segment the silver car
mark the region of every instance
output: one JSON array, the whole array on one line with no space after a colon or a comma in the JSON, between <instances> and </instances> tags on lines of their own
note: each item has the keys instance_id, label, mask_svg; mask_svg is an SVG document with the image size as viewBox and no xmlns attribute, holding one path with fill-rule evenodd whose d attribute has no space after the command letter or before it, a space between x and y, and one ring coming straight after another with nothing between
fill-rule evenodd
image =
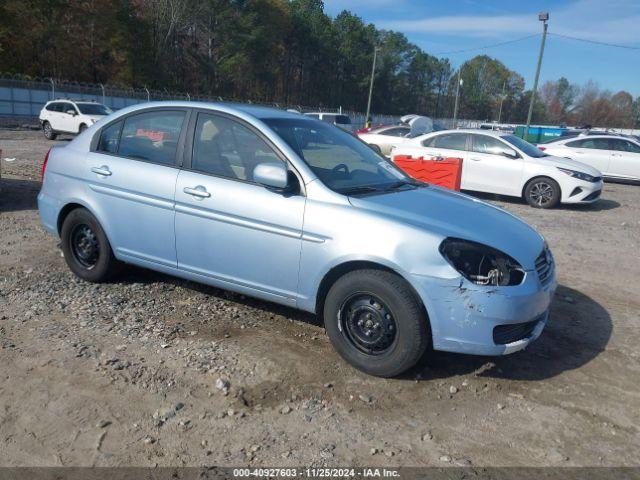
<instances>
[{"instance_id":1,"label":"silver car","mask_svg":"<svg viewBox=\"0 0 640 480\"><path fill-rule=\"evenodd\" d=\"M106 117L63 147L52 147L43 165L43 184L38 200L42 224L60 239L67 266L80 278L93 282L104 281L121 271L125 262L316 313L322 318L328 335L339 354L354 366L375 376L394 376L414 366L427 349L498 356L520 350L542 334L556 286L554 260L543 238L524 222L509 213L468 196L415 181L355 137L327 123L279 110L252 106L183 102L160 102L130 107Z\"/></svg>"}]
</instances>

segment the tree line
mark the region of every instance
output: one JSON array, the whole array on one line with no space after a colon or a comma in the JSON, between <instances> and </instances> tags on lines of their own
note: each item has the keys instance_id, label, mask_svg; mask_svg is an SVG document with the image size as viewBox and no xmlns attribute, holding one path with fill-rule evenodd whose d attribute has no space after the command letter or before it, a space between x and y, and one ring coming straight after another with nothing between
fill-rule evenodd
<instances>
[{"instance_id":1,"label":"tree line","mask_svg":"<svg viewBox=\"0 0 640 480\"><path fill-rule=\"evenodd\" d=\"M0 7L0 72L87 82L164 89L237 99L299 105L334 107L363 111L366 107L374 46L379 48L371 111L388 114L420 113L437 118L452 117L458 73L462 83L458 118L525 122L531 93L525 90L523 77L487 55L476 56L462 64L458 72L447 58L438 58L410 42L402 33L379 29L346 10L334 17L325 14L322 0L5 0ZM611 93L599 90L595 84L578 87L561 78L542 87L534 109L533 122L580 123L630 128L639 124L639 98L633 99L628 92Z\"/></svg>"}]
</instances>

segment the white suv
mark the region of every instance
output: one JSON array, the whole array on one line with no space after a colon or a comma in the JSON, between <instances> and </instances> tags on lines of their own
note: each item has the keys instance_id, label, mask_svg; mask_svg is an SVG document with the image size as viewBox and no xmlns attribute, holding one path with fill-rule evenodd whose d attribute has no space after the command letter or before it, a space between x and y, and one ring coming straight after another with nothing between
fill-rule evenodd
<instances>
[{"instance_id":1,"label":"white suv","mask_svg":"<svg viewBox=\"0 0 640 480\"><path fill-rule=\"evenodd\" d=\"M39 118L45 137L50 140L54 140L59 133L80 133L97 121L111 113L111 109L102 104L94 102L78 102L70 100L54 100L46 103L40 113Z\"/></svg>"}]
</instances>

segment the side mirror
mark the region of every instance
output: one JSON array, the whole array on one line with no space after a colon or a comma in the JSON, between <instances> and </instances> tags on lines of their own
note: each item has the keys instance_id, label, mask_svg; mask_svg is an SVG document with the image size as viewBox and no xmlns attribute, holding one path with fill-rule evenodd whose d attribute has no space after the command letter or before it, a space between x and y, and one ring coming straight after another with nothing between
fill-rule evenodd
<instances>
[{"instance_id":1,"label":"side mirror","mask_svg":"<svg viewBox=\"0 0 640 480\"><path fill-rule=\"evenodd\" d=\"M72 109L70 109L66 111L66 113L72 116L75 116L76 115L76 111Z\"/></svg>"},{"instance_id":2,"label":"side mirror","mask_svg":"<svg viewBox=\"0 0 640 480\"><path fill-rule=\"evenodd\" d=\"M512 149L507 148L503 150L502 155L508 158L515 159L519 158L519 154L516 151Z\"/></svg>"},{"instance_id":3,"label":"side mirror","mask_svg":"<svg viewBox=\"0 0 640 480\"><path fill-rule=\"evenodd\" d=\"M285 165L279 162L265 162L257 165L253 171L253 177L254 181L267 187L279 189L285 189L288 185L288 173Z\"/></svg>"}]
</instances>

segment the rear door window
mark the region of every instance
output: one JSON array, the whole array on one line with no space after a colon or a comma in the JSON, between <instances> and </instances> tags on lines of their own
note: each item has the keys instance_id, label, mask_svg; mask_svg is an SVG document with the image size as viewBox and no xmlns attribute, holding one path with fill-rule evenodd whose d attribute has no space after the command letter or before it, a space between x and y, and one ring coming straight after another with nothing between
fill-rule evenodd
<instances>
[{"instance_id":1,"label":"rear door window","mask_svg":"<svg viewBox=\"0 0 640 480\"><path fill-rule=\"evenodd\" d=\"M583 139L571 141L564 144L569 147L578 148L591 149L610 150L609 139L601 138L590 138L588 139Z\"/></svg>"},{"instance_id":2,"label":"rear door window","mask_svg":"<svg viewBox=\"0 0 640 480\"><path fill-rule=\"evenodd\" d=\"M184 121L185 111L152 111L129 116L124 121L118 152L120 156L147 161L163 165L175 165L178 141Z\"/></svg>"},{"instance_id":3,"label":"rear door window","mask_svg":"<svg viewBox=\"0 0 640 480\"><path fill-rule=\"evenodd\" d=\"M444 134L436 136L433 140L433 142L428 146L432 146L436 148L439 148L455 150L466 150L467 134L459 133L454 133L452 134Z\"/></svg>"},{"instance_id":4,"label":"rear door window","mask_svg":"<svg viewBox=\"0 0 640 480\"><path fill-rule=\"evenodd\" d=\"M403 137L407 135L410 131L410 130L405 128L399 127L395 128L391 128L378 133L384 135L398 137Z\"/></svg>"}]
</instances>

